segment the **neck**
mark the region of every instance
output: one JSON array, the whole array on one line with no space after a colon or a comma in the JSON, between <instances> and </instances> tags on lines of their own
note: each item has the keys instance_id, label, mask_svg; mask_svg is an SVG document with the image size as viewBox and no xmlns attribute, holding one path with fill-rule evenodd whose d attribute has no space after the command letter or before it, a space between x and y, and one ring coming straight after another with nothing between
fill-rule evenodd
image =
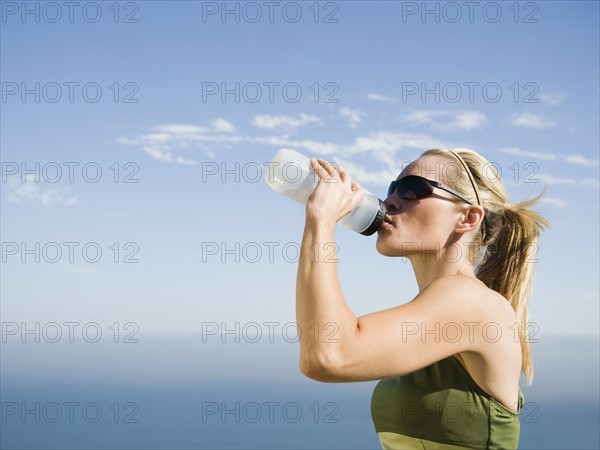
<instances>
[{"instance_id":1,"label":"neck","mask_svg":"<svg viewBox=\"0 0 600 450\"><path fill-rule=\"evenodd\" d=\"M434 281L445 276L461 274L469 277L476 278L472 265L464 251L459 251L460 242L458 245L447 246L434 252L425 252L414 254L408 256L416 276L416 280L419 288L419 292L423 291L426 287Z\"/></svg>"}]
</instances>

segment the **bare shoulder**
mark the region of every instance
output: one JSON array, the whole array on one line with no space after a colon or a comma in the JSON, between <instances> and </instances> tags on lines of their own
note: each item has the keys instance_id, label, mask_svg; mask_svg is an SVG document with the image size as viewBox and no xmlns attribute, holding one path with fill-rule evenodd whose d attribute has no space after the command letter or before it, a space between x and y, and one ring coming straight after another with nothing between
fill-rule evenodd
<instances>
[{"instance_id":1,"label":"bare shoulder","mask_svg":"<svg viewBox=\"0 0 600 450\"><path fill-rule=\"evenodd\" d=\"M452 307L468 307L471 312L469 315L472 319L475 316L482 320L492 320L506 324L513 325L516 320L516 315L508 300L499 293L488 287L479 279L468 276L457 274L459 275L449 275L441 277L434 281L424 289L421 294L415 298L416 301L419 297L433 299L452 299Z\"/></svg>"},{"instance_id":2,"label":"bare shoulder","mask_svg":"<svg viewBox=\"0 0 600 450\"><path fill-rule=\"evenodd\" d=\"M515 311L507 299L497 292L489 288L479 280L470 277L459 275L454 275L441 278L432 283L431 288L438 291L452 290L460 294L460 299L453 304L466 308L471 308L474 313L469 315L474 320L468 330L474 334L470 338L473 342L473 347L466 351L460 352L455 355L462 365L481 388L508 407L514 406L517 396L518 382L522 362L521 347L518 332L519 328Z\"/></svg>"},{"instance_id":3,"label":"bare shoulder","mask_svg":"<svg viewBox=\"0 0 600 450\"><path fill-rule=\"evenodd\" d=\"M497 373L498 362L508 355L511 359L516 354L514 345L510 343L510 327L514 321L514 315L508 302L477 279L461 275L441 277L430 284L409 302L362 316L357 319L357 331L338 348L338 353L319 375L319 381L364 381L408 374L445 358L458 354L463 355L469 370L475 364L484 371L484 376L488 378L492 372Z\"/></svg>"},{"instance_id":4,"label":"bare shoulder","mask_svg":"<svg viewBox=\"0 0 600 450\"><path fill-rule=\"evenodd\" d=\"M511 357L520 353L520 344L518 334L519 328L515 311L507 299L499 293L491 289L478 279L463 275L450 275L439 278L433 282L416 297L413 301L438 303L434 307L444 309L446 314L450 317L460 318L460 324L464 333L469 333L470 352L479 353L479 357L491 363L499 358Z\"/></svg>"}]
</instances>

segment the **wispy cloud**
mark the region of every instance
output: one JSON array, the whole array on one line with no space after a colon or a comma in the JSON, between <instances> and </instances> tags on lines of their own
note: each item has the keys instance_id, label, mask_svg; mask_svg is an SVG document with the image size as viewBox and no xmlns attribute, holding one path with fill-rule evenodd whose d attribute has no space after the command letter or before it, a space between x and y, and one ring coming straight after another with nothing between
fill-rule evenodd
<instances>
[{"instance_id":1,"label":"wispy cloud","mask_svg":"<svg viewBox=\"0 0 600 450\"><path fill-rule=\"evenodd\" d=\"M542 204L547 204L547 205L563 209L566 205L566 201L562 199L554 197L543 197L541 201Z\"/></svg>"},{"instance_id":2,"label":"wispy cloud","mask_svg":"<svg viewBox=\"0 0 600 450\"><path fill-rule=\"evenodd\" d=\"M425 125L429 126L433 129L442 131L459 129L464 130L469 130L481 127L486 123L487 119L483 113L476 111L447 111L421 110L400 117L402 121L415 125Z\"/></svg>"},{"instance_id":3,"label":"wispy cloud","mask_svg":"<svg viewBox=\"0 0 600 450\"><path fill-rule=\"evenodd\" d=\"M549 185L573 185L577 184L576 179L555 177L550 175L544 174L535 174L531 179L536 179L545 183Z\"/></svg>"},{"instance_id":4,"label":"wispy cloud","mask_svg":"<svg viewBox=\"0 0 600 450\"><path fill-rule=\"evenodd\" d=\"M221 118L217 118L211 121L212 128L216 131L220 132L231 133L235 131L235 128L233 124L225 119Z\"/></svg>"},{"instance_id":5,"label":"wispy cloud","mask_svg":"<svg viewBox=\"0 0 600 450\"><path fill-rule=\"evenodd\" d=\"M427 135L402 132L377 132L364 136L357 136L352 144L344 145L338 147L338 153L343 154L352 154L373 152L379 154L388 154L398 152L408 148L415 149L422 151L425 149L437 147L444 147L445 145L441 140Z\"/></svg>"},{"instance_id":6,"label":"wispy cloud","mask_svg":"<svg viewBox=\"0 0 600 450\"><path fill-rule=\"evenodd\" d=\"M181 124L168 124L164 125L158 125L151 128L155 130L161 134L178 135L182 135L184 136L197 133L204 133L209 130L206 128L195 125Z\"/></svg>"},{"instance_id":7,"label":"wispy cloud","mask_svg":"<svg viewBox=\"0 0 600 450\"><path fill-rule=\"evenodd\" d=\"M154 126L150 128L153 132L141 135L133 138L125 137L121 137L116 141L121 144L139 146L147 154L154 159L165 162L184 165L195 165L196 161L180 154L175 154L173 148L180 149L201 148L207 156L214 156L211 150L203 144L208 136L219 134L226 136L235 132L235 126L228 120L221 118L215 118L210 122L210 126L206 127L192 124L163 124Z\"/></svg>"},{"instance_id":8,"label":"wispy cloud","mask_svg":"<svg viewBox=\"0 0 600 450\"><path fill-rule=\"evenodd\" d=\"M57 204L68 207L76 205L79 201L79 196L70 194L71 186L59 187L55 186L43 189L40 185L40 183L36 182L34 174L27 174L24 183L19 179L13 177L8 179L9 192L7 196L8 201L15 203L38 203L44 206L56 205Z\"/></svg>"},{"instance_id":9,"label":"wispy cloud","mask_svg":"<svg viewBox=\"0 0 600 450\"><path fill-rule=\"evenodd\" d=\"M544 160L556 160L557 156L553 154L549 153L544 153L529 151L522 150L518 148L514 147L509 147L507 148L501 148L500 150L501 152L516 155L525 157L529 157Z\"/></svg>"},{"instance_id":10,"label":"wispy cloud","mask_svg":"<svg viewBox=\"0 0 600 450\"><path fill-rule=\"evenodd\" d=\"M181 164L195 164L194 160L178 154L179 149L187 149L195 154L199 151L210 157L214 157L216 152L237 145L257 145L262 147L293 148L303 153L323 156L342 164L358 182L385 185L402 169L401 164L426 149L431 148L452 148L457 146L428 134L410 133L399 131L376 131L355 136L347 142L322 141L315 139L295 139L284 133L264 133L243 134L224 124L229 122L224 119L219 123L216 119L211 122L212 126L205 126L182 124L165 124L149 128L151 132L133 137L122 137L117 141L123 144L138 146L152 158L165 162ZM528 151L513 147L500 148L501 152L524 157L545 160L563 160L584 166L591 166L595 162L580 155L560 156L550 153ZM536 173L532 177L549 185L576 186L598 189L598 180L591 178L581 179L562 177ZM268 116L272 117L288 117L286 116ZM555 201L554 207L560 203Z\"/></svg>"},{"instance_id":11,"label":"wispy cloud","mask_svg":"<svg viewBox=\"0 0 600 450\"><path fill-rule=\"evenodd\" d=\"M183 156L174 155L169 151L159 147L155 145L143 145L142 148L151 158L166 162L187 165L193 165L197 163L194 160L182 157Z\"/></svg>"},{"instance_id":12,"label":"wispy cloud","mask_svg":"<svg viewBox=\"0 0 600 450\"><path fill-rule=\"evenodd\" d=\"M545 174L534 174L531 178L545 183L549 185L577 185L589 188L596 189L600 189L600 183L598 179L588 178L582 179L578 179L559 177L555 177L551 175Z\"/></svg>"},{"instance_id":13,"label":"wispy cloud","mask_svg":"<svg viewBox=\"0 0 600 450\"><path fill-rule=\"evenodd\" d=\"M371 101L376 101L393 102L397 101L395 98L382 95L374 93L370 93L367 95L367 99Z\"/></svg>"},{"instance_id":14,"label":"wispy cloud","mask_svg":"<svg viewBox=\"0 0 600 450\"><path fill-rule=\"evenodd\" d=\"M236 132L220 133L211 128L189 125L174 124L151 128L151 132L132 137L125 136L118 139L120 144L138 146L152 158L165 162L183 164L195 164L193 160L181 156L174 153L179 149L201 150L211 158L218 149L238 144L293 148L308 154L322 155L339 161L343 160L350 164L355 157L380 167L374 171L360 169L357 163L353 163L354 175L359 182L373 181L384 185L388 183L391 176L396 176L406 155L401 154L406 151L420 152L427 148L442 147L449 147L448 143L434 137L424 134L400 132L380 131L354 137L351 141L344 143L321 141L313 139L293 139L284 134L253 135L241 134Z\"/></svg>"},{"instance_id":15,"label":"wispy cloud","mask_svg":"<svg viewBox=\"0 0 600 450\"><path fill-rule=\"evenodd\" d=\"M540 95L540 102L545 103L553 106L557 106L562 104L566 96L564 94L560 93L545 93Z\"/></svg>"},{"instance_id":16,"label":"wispy cloud","mask_svg":"<svg viewBox=\"0 0 600 450\"><path fill-rule=\"evenodd\" d=\"M351 128L355 128L358 124L362 123L362 119L361 114L358 110L352 109L348 107L341 107L340 112L341 116L346 119L348 123Z\"/></svg>"},{"instance_id":17,"label":"wispy cloud","mask_svg":"<svg viewBox=\"0 0 600 450\"><path fill-rule=\"evenodd\" d=\"M596 178L596 179L591 178L587 178L582 180L581 179L580 183L582 186L587 187L594 189L600 189L600 180Z\"/></svg>"},{"instance_id":18,"label":"wispy cloud","mask_svg":"<svg viewBox=\"0 0 600 450\"><path fill-rule=\"evenodd\" d=\"M498 149L500 152L528 158L534 158L538 160L544 160L555 161L562 160L569 164L578 165L587 168L594 168L599 166L599 160L586 158L585 156L579 155L572 155L560 156L560 157L553 153L546 153L523 150L515 147L507 147Z\"/></svg>"},{"instance_id":19,"label":"wispy cloud","mask_svg":"<svg viewBox=\"0 0 600 450\"><path fill-rule=\"evenodd\" d=\"M526 113L521 113L513 114L508 122L512 125L518 127L530 128L537 129L542 129L554 127L556 125L555 122L544 116L534 114L524 112Z\"/></svg>"},{"instance_id":20,"label":"wispy cloud","mask_svg":"<svg viewBox=\"0 0 600 450\"><path fill-rule=\"evenodd\" d=\"M337 163L349 173L351 174L353 180L357 180L361 183L368 183L379 186L388 186L391 180L395 179L402 168L395 165L399 164L396 160L394 165L385 167L378 170L369 170L362 165L348 159L338 158Z\"/></svg>"},{"instance_id":21,"label":"wispy cloud","mask_svg":"<svg viewBox=\"0 0 600 450\"><path fill-rule=\"evenodd\" d=\"M253 119L251 124L263 129L271 129L282 128L288 130L294 130L311 123L320 123L321 121L317 116L300 113L298 117L295 117L283 115L256 115Z\"/></svg>"},{"instance_id":22,"label":"wispy cloud","mask_svg":"<svg viewBox=\"0 0 600 450\"><path fill-rule=\"evenodd\" d=\"M579 165L580 165L587 168L591 168L598 167L599 165L599 160L592 160L585 157L581 155L571 155L565 157L565 161L572 164Z\"/></svg>"}]
</instances>

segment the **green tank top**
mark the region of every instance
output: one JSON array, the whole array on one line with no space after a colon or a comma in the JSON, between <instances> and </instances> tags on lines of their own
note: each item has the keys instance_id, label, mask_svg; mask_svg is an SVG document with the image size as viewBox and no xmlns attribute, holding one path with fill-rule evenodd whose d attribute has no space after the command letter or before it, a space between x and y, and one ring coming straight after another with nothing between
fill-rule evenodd
<instances>
[{"instance_id":1,"label":"green tank top","mask_svg":"<svg viewBox=\"0 0 600 450\"><path fill-rule=\"evenodd\" d=\"M381 438L390 432L468 448L497 450L517 449L520 431L519 414L524 402L524 396L520 386L517 412L512 411L480 388L461 364L453 355L428 366L401 377L383 379L376 386L371 399L371 412L376 431Z\"/></svg>"}]
</instances>

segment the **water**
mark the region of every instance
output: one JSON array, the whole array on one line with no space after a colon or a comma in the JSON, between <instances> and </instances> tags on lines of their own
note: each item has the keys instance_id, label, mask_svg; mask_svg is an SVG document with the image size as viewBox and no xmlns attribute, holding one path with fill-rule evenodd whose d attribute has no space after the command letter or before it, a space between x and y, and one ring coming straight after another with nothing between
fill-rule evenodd
<instances>
[{"instance_id":1,"label":"water","mask_svg":"<svg viewBox=\"0 0 600 450\"><path fill-rule=\"evenodd\" d=\"M236 345L235 350L222 343L199 348L196 341L156 338L128 347L77 345L66 346L12 343L2 345L2 417L1 449L376 449L380 448L370 416L370 397L376 382L350 383L318 383L299 375L294 345ZM549 340L537 350L536 380L531 388L524 387L526 402L521 415L520 449L600 449L599 428L597 343L592 340ZM242 357L254 354L254 365Z\"/></svg>"}]
</instances>

